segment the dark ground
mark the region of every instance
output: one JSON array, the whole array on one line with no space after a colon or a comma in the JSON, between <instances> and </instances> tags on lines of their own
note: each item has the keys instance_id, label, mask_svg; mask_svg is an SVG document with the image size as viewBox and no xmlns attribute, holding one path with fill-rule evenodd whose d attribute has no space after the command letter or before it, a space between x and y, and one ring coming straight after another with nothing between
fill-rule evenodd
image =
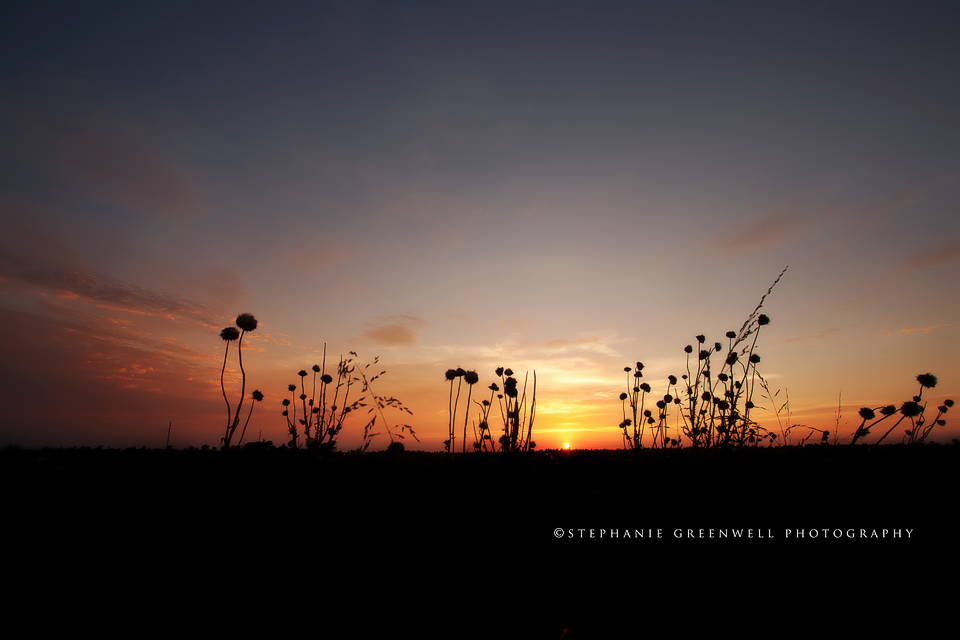
<instances>
[{"instance_id":1,"label":"dark ground","mask_svg":"<svg viewBox=\"0 0 960 640\"><path fill-rule=\"evenodd\" d=\"M4 549L27 569L14 575L24 602L60 603L81 620L113 620L134 610L157 625L234 626L267 638L297 634L303 619L318 629L354 629L330 637L380 637L373 628L402 636L428 628L451 630L450 638L479 627L491 637L560 638L605 637L612 626L636 631L708 621L718 628L736 621L775 619L792 626L828 610L880 611L905 605L956 565L955 525L960 445L878 447L816 447L732 452L647 451L638 457L615 451L540 452L520 459L407 452L397 458L378 453L320 458L305 452L273 449L230 451L45 449L0 451L0 470L6 490ZM804 538L787 537L787 530L804 530ZM915 604L934 606L929 594Z\"/></svg>"}]
</instances>

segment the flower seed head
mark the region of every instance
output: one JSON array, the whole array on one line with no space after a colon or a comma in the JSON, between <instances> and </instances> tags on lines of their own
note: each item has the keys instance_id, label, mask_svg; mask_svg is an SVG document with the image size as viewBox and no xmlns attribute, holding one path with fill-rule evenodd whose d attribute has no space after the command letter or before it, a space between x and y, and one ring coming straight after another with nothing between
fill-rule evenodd
<instances>
[{"instance_id":1,"label":"flower seed head","mask_svg":"<svg viewBox=\"0 0 960 640\"><path fill-rule=\"evenodd\" d=\"M685 353L689 354L692 353L693 349L692 345L688 345L684 347L684 349Z\"/></svg>"},{"instance_id":2,"label":"flower seed head","mask_svg":"<svg viewBox=\"0 0 960 640\"><path fill-rule=\"evenodd\" d=\"M237 328L233 327L226 327L221 331L220 336L225 342L234 341L238 339L240 334Z\"/></svg>"},{"instance_id":3,"label":"flower seed head","mask_svg":"<svg viewBox=\"0 0 960 640\"><path fill-rule=\"evenodd\" d=\"M900 409L901 414L906 417L915 417L921 414L922 411L920 405L916 402L909 401L903 403Z\"/></svg>"},{"instance_id":4,"label":"flower seed head","mask_svg":"<svg viewBox=\"0 0 960 640\"><path fill-rule=\"evenodd\" d=\"M703 344L705 341L705 336L703 335L697 335L696 338L698 342L698 343Z\"/></svg>"},{"instance_id":5,"label":"flower seed head","mask_svg":"<svg viewBox=\"0 0 960 640\"><path fill-rule=\"evenodd\" d=\"M258 402L263 400L264 398L262 392L258 390L254 390L251 395L251 396L253 400Z\"/></svg>"},{"instance_id":6,"label":"flower seed head","mask_svg":"<svg viewBox=\"0 0 960 640\"><path fill-rule=\"evenodd\" d=\"M456 377L456 370L452 369L448 369L445 373L445 378L447 381L451 381L455 379Z\"/></svg>"},{"instance_id":7,"label":"flower seed head","mask_svg":"<svg viewBox=\"0 0 960 640\"><path fill-rule=\"evenodd\" d=\"M316 373L319 373L321 370L319 366L319 365L316 364L312 366L312 371Z\"/></svg>"},{"instance_id":8,"label":"flower seed head","mask_svg":"<svg viewBox=\"0 0 960 640\"><path fill-rule=\"evenodd\" d=\"M916 379L922 387L927 388L934 388L937 384L937 377L929 373L917 375Z\"/></svg>"},{"instance_id":9,"label":"flower seed head","mask_svg":"<svg viewBox=\"0 0 960 640\"><path fill-rule=\"evenodd\" d=\"M477 383L479 379L479 377L476 371L467 371L464 376L464 380L470 385Z\"/></svg>"},{"instance_id":10,"label":"flower seed head","mask_svg":"<svg viewBox=\"0 0 960 640\"><path fill-rule=\"evenodd\" d=\"M305 377L307 376L307 372L304 370L300 370L297 374L301 377Z\"/></svg>"},{"instance_id":11,"label":"flower seed head","mask_svg":"<svg viewBox=\"0 0 960 640\"><path fill-rule=\"evenodd\" d=\"M288 391L293 392L296 390L296 385L294 384L289 384L288 387Z\"/></svg>"},{"instance_id":12,"label":"flower seed head","mask_svg":"<svg viewBox=\"0 0 960 640\"><path fill-rule=\"evenodd\" d=\"M725 334L727 338L732 339L737 337L737 336L736 332L732 331L729 331Z\"/></svg>"},{"instance_id":13,"label":"flower seed head","mask_svg":"<svg viewBox=\"0 0 960 640\"><path fill-rule=\"evenodd\" d=\"M241 313L236 319L236 324L242 331L248 332L256 330L258 322L252 314L248 313Z\"/></svg>"},{"instance_id":14,"label":"flower seed head","mask_svg":"<svg viewBox=\"0 0 960 640\"><path fill-rule=\"evenodd\" d=\"M875 413L873 409L866 407L864 407L859 410L859 415L865 420L871 420L875 418Z\"/></svg>"},{"instance_id":15,"label":"flower seed head","mask_svg":"<svg viewBox=\"0 0 960 640\"><path fill-rule=\"evenodd\" d=\"M321 376L321 381L326 384L328 384L332 382L332 376L329 374L325 374Z\"/></svg>"},{"instance_id":16,"label":"flower seed head","mask_svg":"<svg viewBox=\"0 0 960 640\"><path fill-rule=\"evenodd\" d=\"M757 320L757 322L759 326L763 326L767 325L771 322L770 321L769 317L764 314L760 314Z\"/></svg>"}]
</instances>

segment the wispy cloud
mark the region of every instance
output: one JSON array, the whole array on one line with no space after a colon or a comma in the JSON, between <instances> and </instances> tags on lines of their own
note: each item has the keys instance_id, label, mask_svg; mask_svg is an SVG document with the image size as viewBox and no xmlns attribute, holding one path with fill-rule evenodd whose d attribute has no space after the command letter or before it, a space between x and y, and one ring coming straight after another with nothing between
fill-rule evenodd
<instances>
[{"instance_id":1,"label":"wispy cloud","mask_svg":"<svg viewBox=\"0 0 960 640\"><path fill-rule=\"evenodd\" d=\"M881 335L885 337L906 334L908 335L921 333L922 334L928 334L942 327L950 326L948 322L939 324L924 326L913 325L899 329L890 329L882 332Z\"/></svg>"},{"instance_id":2,"label":"wispy cloud","mask_svg":"<svg viewBox=\"0 0 960 640\"><path fill-rule=\"evenodd\" d=\"M53 290L57 296L66 299L81 299L94 304L101 309L135 314L160 316L169 319L211 326L216 324L216 314L207 305L184 299L169 293L155 291L100 274L49 267L27 268L9 263L0 256L0 273L27 283Z\"/></svg>"},{"instance_id":3,"label":"wispy cloud","mask_svg":"<svg viewBox=\"0 0 960 640\"><path fill-rule=\"evenodd\" d=\"M960 239L956 240L938 243L926 248L914 252L903 260L903 264L906 269L910 271L916 271L946 264L960 262Z\"/></svg>"},{"instance_id":4,"label":"wispy cloud","mask_svg":"<svg viewBox=\"0 0 960 640\"><path fill-rule=\"evenodd\" d=\"M767 249L781 245L790 240L792 236L799 235L806 224L806 219L796 214L780 214L767 217L761 220L741 226L726 234L721 243L720 248L729 253Z\"/></svg>"},{"instance_id":5,"label":"wispy cloud","mask_svg":"<svg viewBox=\"0 0 960 640\"><path fill-rule=\"evenodd\" d=\"M125 140L98 132L88 132L67 138L62 144L61 168L82 193L93 200L148 214L168 216L181 216L197 213L200 208L200 197L187 172L159 151L136 141Z\"/></svg>"},{"instance_id":6,"label":"wispy cloud","mask_svg":"<svg viewBox=\"0 0 960 640\"><path fill-rule=\"evenodd\" d=\"M419 336L419 331L427 324L425 320L415 316L407 315L400 315L388 317L378 317L376 323L367 323L368 328L361 332L361 337L371 341L378 345L390 347L412 345L416 343Z\"/></svg>"}]
</instances>

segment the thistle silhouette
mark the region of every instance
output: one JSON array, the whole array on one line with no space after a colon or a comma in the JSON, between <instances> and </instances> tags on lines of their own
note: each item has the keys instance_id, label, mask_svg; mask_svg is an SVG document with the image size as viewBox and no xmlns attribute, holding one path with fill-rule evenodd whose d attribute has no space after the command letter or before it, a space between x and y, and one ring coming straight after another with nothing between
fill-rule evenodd
<instances>
[{"instance_id":1,"label":"thistle silhouette","mask_svg":"<svg viewBox=\"0 0 960 640\"><path fill-rule=\"evenodd\" d=\"M221 339L226 342L226 346L220 381L223 397L227 406L228 412L227 429L229 430L233 418L232 409L225 390L224 378L230 343L237 340L241 335L236 327L225 327L220 334Z\"/></svg>"},{"instance_id":2,"label":"thistle silhouette","mask_svg":"<svg viewBox=\"0 0 960 640\"><path fill-rule=\"evenodd\" d=\"M466 371L463 377L468 386L467 408L464 413L464 422L462 448L462 452L466 452L466 434L469 414L469 410L472 393L472 386L478 382L479 377L476 371Z\"/></svg>"},{"instance_id":3,"label":"thistle silhouette","mask_svg":"<svg viewBox=\"0 0 960 640\"><path fill-rule=\"evenodd\" d=\"M237 351L242 380L240 397L235 414L231 410L226 395L223 378L226 364L227 352L225 353L224 363L221 374L221 385L224 397L228 407L228 420L226 432L221 444L225 449L230 446L232 438L239 425L241 410L244 401L246 376L242 360L242 344L243 336L248 332L255 331L259 323L251 313L243 313L237 316L235 323L239 330L234 327L227 327L221 331L221 338L227 342L227 351L229 347L229 342L238 341Z\"/></svg>"},{"instance_id":4,"label":"thistle silhouette","mask_svg":"<svg viewBox=\"0 0 960 640\"><path fill-rule=\"evenodd\" d=\"M264 398L263 394L258 390L254 390L251 395L251 406L239 439L237 445L240 446L242 444L246 429L248 425L256 402L261 402Z\"/></svg>"}]
</instances>

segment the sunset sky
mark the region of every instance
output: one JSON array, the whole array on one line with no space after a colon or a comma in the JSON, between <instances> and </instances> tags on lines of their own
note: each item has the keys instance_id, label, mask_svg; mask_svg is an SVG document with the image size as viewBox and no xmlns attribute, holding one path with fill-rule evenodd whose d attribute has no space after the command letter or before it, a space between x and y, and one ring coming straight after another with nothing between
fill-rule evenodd
<instances>
[{"instance_id":1,"label":"sunset sky","mask_svg":"<svg viewBox=\"0 0 960 640\"><path fill-rule=\"evenodd\" d=\"M835 430L849 441L861 406L898 405L918 392L917 373L934 373L940 384L924 394L930 418L946 397L960 400L960 6L955 2L165 2L38 2L9 7L0 26L0 301L4 320L0 346L0 446L163 446L170 423L172 446L218 445L227 419L219 382L224 346L218 334L241 312L254 313L261 326L243 339L248 391L262 390L247 436L286 442L281 402L300 370L355 350L364 364L380 356L378 393L399 398L414 414L392 416L415 427L423 450L440 450L447 431L447 368L476 369L485 389L499 366L537 373L537 446L619 447L624 367L643 361L645 379L655 387L685 372L683 348L702 332L710 344L741 325L782 270L790 267L762 307L772 320L759 337L760 370L774 388L789 392L793 422ZM960 438L960 408L933 439ZM341 435L341 449L358 445L362 424L354 420ZM239 395L239 370L231 350L230 399ZM760 423L776 429L769 402Z\"/></svg>"}]
</instances>

